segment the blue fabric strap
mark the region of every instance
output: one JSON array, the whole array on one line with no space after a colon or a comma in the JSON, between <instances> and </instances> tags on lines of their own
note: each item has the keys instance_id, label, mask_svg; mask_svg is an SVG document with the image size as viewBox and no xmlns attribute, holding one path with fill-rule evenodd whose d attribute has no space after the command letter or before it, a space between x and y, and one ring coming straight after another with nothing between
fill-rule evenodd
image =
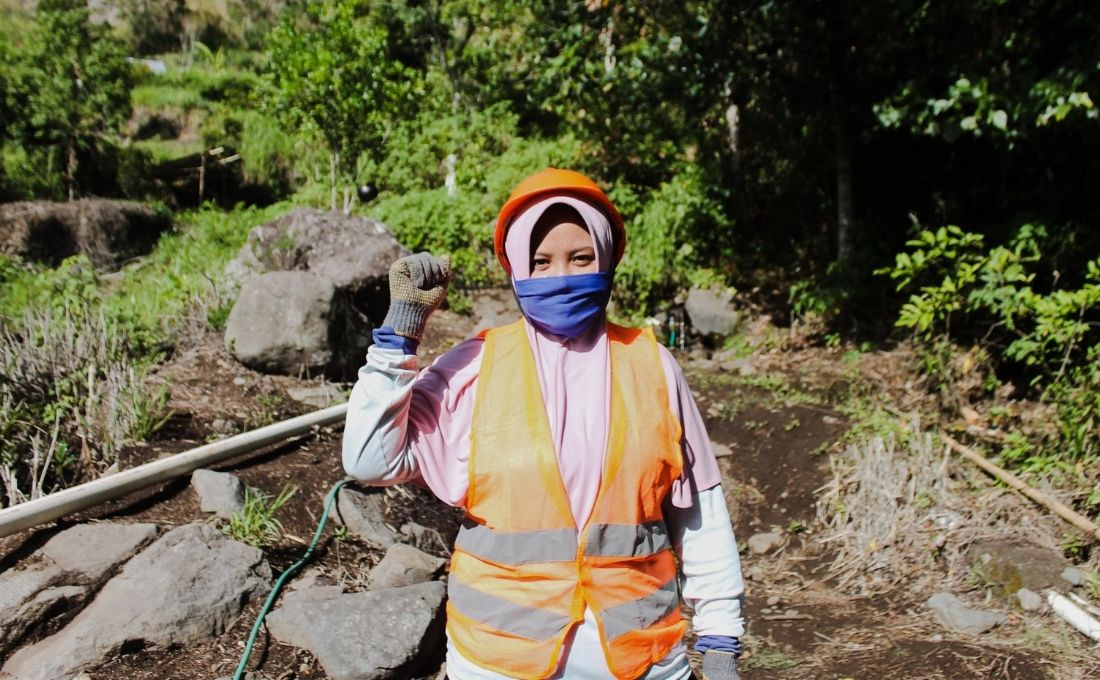
<instances>
[{"instance_id":1,"label":"blue fabric strap","mask_svg":"<svg viewBox=\"0 0 1100 680\"><path fill-rule=\"evenodd\" d=\"M383 349L399 349L408 355L416 354L420 342L416 339L404 336L398 335L391 326L382 326L372 330L374 345Z\"/></svg>"},{"instance_id":2,"label":"blue fabric strap","mask_svg":"<svg viewBox=\"0 0 1100 680\"><path fill-rule=\"evenodd\" d=\"M742 653L742 647L738 638L729 636L711 635L706 635L698 638L694 649L701 653L712 650L730 652L738 656Z\"/></svg>"}]
</instances>

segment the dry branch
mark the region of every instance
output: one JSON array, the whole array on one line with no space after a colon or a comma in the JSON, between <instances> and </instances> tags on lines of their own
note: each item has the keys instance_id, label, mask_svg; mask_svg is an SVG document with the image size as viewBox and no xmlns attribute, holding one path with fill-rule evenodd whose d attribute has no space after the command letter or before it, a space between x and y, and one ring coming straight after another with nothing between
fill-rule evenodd
<instances>
[{"instance_id":1,"label":"dry branch","mask_svg":"<svg viewBox=\"0 0 1100 680\"><path fill-rule=\"evenodd\" d=\"M951 448L973 462L998 479L1085 532L1094 540L1100 539L1100 526L1090 520L1059 501L1030 486L1014 475L993 463L983 456L956 441L945 433L940 434Z\"/></svg>"}]
</instances>

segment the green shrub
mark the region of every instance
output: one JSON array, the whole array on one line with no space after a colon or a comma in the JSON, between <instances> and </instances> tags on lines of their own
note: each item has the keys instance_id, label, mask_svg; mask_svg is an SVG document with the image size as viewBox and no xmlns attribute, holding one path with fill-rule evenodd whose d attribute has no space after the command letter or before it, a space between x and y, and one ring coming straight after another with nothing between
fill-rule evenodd
<instances>
[{"instance_id":1,"label":"green shrub","mask_svg":"<svg viewBox=\"0 0 1100 680\"><path fill-rule=\"evenodd\" d=\"M1013 365L1027 377L1035 394L1054 407L1059 417L1055 435L1040 433L1035 452L1018 442L1006 448L1005 455L1013 461L1094 459L1099 453L1096 442L1100 434L1100 378L1100 326L1095 322L1100 311L1100 258L1086 262L1082 272L1055 271L1047 282L1040 280L1048 238L1044 228L1025 224L1005 246L986 247L983 236L952 226L923 231L908 243L911 250L897 255L894 266L877 271L898 281L898 290L912 290L895 323L933 347L961 338L974 342L974 356L990 356L994 364ZM987 388L996 386L987 380Z\"/></svg>"},{"instance_id":2,"label":"green shrub","mask_svg":"<svg viewBox=\"0 0 1100 680\"><path fill-rule=\"evenodd\" d=\"M623 308L644 312L670 300L679 288L692 283L691 272L718 259L715 252L709 252L703 234L721 233L728 229L729 221L718 202L708 196L706 184L696 166L687 166L642 200L631 187L617 186L611 196L621 211L626 210L625 218L635 212L627 224L628 244L624 258L616 272L616 295Z\"/></svg>"},{"instance_id":3,"label":"green shrub","mask_svg":"<svg viewBox=\"0 0 1100 680\"><path fill-rule=\"evenodd\" d=\"M0 147L0 164L2 164L0 193L14 200L21 200L37 198L60 200L65 199L64 178L64 165L56 149L36 147L24 147L16 143L9 142Z\"/></svg>"},{"instance_id":4,"label":"green shrub","mask_svg":"<svg viewBox=\"0 0 1100 680\"><path fill-rule=\"evenodd\" d=\"M244 180L249 183L268 187L277 195L284 195L306 175L310 164L317 165L322 161L317 149L304 136L291 133L277 120L259 111L222 109L205 120L202 128L203 148L226 147L240 154Z\"/></svg>"},{"instance_id":5,"label":"green shrub","mask_svg":"<svg viewBox=\"0 0 1100 680\"><path fill-rule=\"evenodd\" d=\"M457 287L472 287L503 281L503 274L493 256L492 237L496 216L513 188L523 177L550 165L567 167L575 164L581 149L574 138L566 137L556 140L536 140L512 139L509 147L494 159L483 157L483 166L475 173L460 176L454 197L441 185L429 186L433 182L431 172L416 177L410 172L402 177L407 190L399 193L385 192L378 201L366 207L365 213L386 223L402 243L414 251L427 250L438 253L449 253L453 256ZM422 150L423 158L432 157L431 152Z\"/></svg>"},{"instance_id":6,"label":"green shrub","mask_svg":"<svg viewBox=\"0 0 1100 680\"><path fill-rule=\"evenodd\" d=\"M225 306L235 292L222 284L224 267L244 243L251 228L262 224L287 211L288 204L277 204L264 208L241 208L227 212L208 206L196 210L177 214L176 229L162 234L154 250L146 257L144 264L102 291L102 306L109 317L122 320L143 351L152 352L166 343L172 343L181 325L195 309L200 310L199 321L206 324L207 309Z\"/></svg>"}]
</instances>

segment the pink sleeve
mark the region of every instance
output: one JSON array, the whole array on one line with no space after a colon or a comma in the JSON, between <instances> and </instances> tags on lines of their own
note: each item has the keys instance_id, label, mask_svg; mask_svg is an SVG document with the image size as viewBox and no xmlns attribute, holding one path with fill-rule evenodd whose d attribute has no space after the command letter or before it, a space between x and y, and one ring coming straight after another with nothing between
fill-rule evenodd
<instances>
[{"instance_id":1,"label":"pink sleeve","mask_svg":"<svg viewBox=\"0 0 1100 680\"><path fill-rule=\"evenodd\" d=\"M408 443L418 462L420 473L429 489L442 501L453 506L464 507L468 485L469 439L474 403L475 389L484 344L481 338L472 338L461 343L442 355L418 376L413 386L409 415Z\"/></svg>"},{"instance_id":2,"label":"pink sleeve","mask_svg":"<svg viewBox=\"0 0 1100 680\"><path fill-rule=\"evenodd\" d=\"M670 406L679 419L682 427L681 445L684 458L684 466L680 477L673 482L670 494L672 505L681 508L690 508L693 504L692 495L719 485L721 481L721 476L703 420L681 369L670 352L662 346L658 345L668 387Z\"/></svg>"}]
</instances>

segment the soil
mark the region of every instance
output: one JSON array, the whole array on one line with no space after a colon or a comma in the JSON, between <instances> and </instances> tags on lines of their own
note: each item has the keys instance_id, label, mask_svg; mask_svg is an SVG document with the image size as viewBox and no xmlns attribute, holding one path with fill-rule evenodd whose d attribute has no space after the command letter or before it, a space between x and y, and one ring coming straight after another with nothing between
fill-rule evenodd
<instances>
[{"instance_id":1,"label":"soil","mask_svg":"<svg viewBox=\"0 0 1100 680\"><path fill-rule=\"evenodd\" d=\"M818 541L816 496L829 475L826 455L847 429L847 420L829 406L852 374L835 353L790 351L751 358L756 376L782 374L801 391L767 390L762 380L745 380L702 353L678 353L713 441L729 448L730 455L719 458L727 500L740 544L757 532L776 531L784 536L784 546L767 555L741 553L747 588L746 619L750 628L741 665L744 678L1042 678L1087 677L1089 669L1070 669L1057 652L1026 644L1029 621L1013 614L1005 625L982 637L951 633L936 622L922 605L931 592L899 590L873 597L852 597L828 578L829 546ZM286 389L319 383L255 373L232 362L219 336L210 336L163 364L154 378L169 386L174 415L149 443L123 451L119 466L129 467L196 446L216 437L284 419L315 408L291 400ZM278 516L284 531L279 543L264 548L276 574L300 558L317 525L326 493L343 475L340 459L341 427L334 426L227 461L215 468L239 475L245 483L272 495L289 486L297 491ZM43 527L0 540L0 570L21 563L51 535L80 521L154 522L164 528L207 520L185 478L153 487ZM97 680L147 679L170 680L231 676L261 603L253 601L229 630L213 641L173 650L131 649L90 675ZM366 572L384 555L381 547L339 534L330 525L309 565L354 591L365 587ZM440 531L449 546L461 516L420 488L387 488L388 518L395 528L410 520ZM310 653L276 642L263 631L249 665L253 678L288 680L327 677ZM471 318L443 311L434 316L421 353L429 360L474 331ZM424 650L424 677L435 677L443 660L443 648ZM883 382L904 393L896 377L881 375ZM868 372L889 374L888 367L868 362ZM432 552L446 557L444 545Z\"/></svg>"}]
</instances>

